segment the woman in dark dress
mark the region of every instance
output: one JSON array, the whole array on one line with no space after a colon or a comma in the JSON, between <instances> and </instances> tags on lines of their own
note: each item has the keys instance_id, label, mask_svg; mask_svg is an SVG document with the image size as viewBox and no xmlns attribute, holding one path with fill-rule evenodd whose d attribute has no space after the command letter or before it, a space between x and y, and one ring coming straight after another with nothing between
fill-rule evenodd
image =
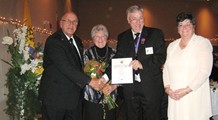
<instances>
[{"instance_id":1,"label":"woman in dark dress","mask_svg":"<svg viewBox=\"0 0 218 120\"><path fill-rule=\"evenodd\" d=\"M116 98L116 92L117 91L113 92L117 87L116 85L109 85L107 89L109 91L97 91L93 89L89 86L88 85L85 87L84 96L84 120L103 120L103 117L105 117L105 120L116 120L116 109L108 110L106 103L104 101L104 94L110 94L114 101ZM94 45L84 51L84 61L85 63L89 61L90 60L94 60L100 62L104 62L109 63L112 58L115 54L115 49L113 49L107 45L107 42L109 34L107 29L104 25L100 24L95 26L94 26L91 31L91 35Z\"/></svg>"}]
</instances>

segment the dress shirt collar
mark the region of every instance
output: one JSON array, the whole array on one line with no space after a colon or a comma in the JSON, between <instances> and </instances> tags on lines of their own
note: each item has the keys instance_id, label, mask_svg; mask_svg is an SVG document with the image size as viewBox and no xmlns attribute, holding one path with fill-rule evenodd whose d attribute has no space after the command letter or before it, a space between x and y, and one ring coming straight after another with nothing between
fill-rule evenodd
<instances>
[{"instance_id":1,"label":"dress shirt collar","mask_svg":"<svg viewBox=\"0 0 218 120\"><path fill-rule=\"evenodd\" d=\"M71 37L67 36L64 32L64 34L67 38L69 41L70 38L74 39L72 35Z\"/></svg>"},{"instance_id":2,"label":"dress shirt collar","mask_svg":"<svg viewBox=\"0 0 218 120\"><path fill-rule=\"evenodd\" d=\"M135 34L138 33L140 33L139 36L140 38L141 35L141 31L137 32L135 32L132 30L131 30L133 38L135 38Z\"/></svg>"}]
</instances>

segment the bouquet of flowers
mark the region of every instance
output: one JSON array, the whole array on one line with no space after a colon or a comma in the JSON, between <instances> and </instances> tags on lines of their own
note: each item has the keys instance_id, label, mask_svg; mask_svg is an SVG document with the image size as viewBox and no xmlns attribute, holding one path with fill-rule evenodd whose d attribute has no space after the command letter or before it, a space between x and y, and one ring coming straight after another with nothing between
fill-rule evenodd
<instances>
[{"instance_id":1,"label":"bouquet of flowers","mask_svg":"<svg viewBox=\"0 0 218 120\"><path fill-rule=\"evenodd\" d=\"M108 66L106 62L102 62L100 63L96 61L92 60L91 60L87 62L85 66L84 71L86 74L92 78L101 78L107 67ZM117 108L117 105L110 95L104 95L104 98L103 103L107 104L109 110L114 109L116 106ZM104 86L107 87L105 86L110 85L110 82L109 82ZM103 88L104 90L104 87Z\"/></svg>"},{"instance_id":2,"label":"bouquet of flowers","mask_svg":"<svg viewBox=\"0 0 218 120\"><path fill-rule=\"evenodd\" d=\"M25 119L32 119L35 117L36 113L40 111L39 103L37 98L38 94L38 87L43 70L42 64L43 62L42 58L43 56L43 50L42 45L38 43L36 46L34 43L34 38L32 28L25 26L21 26L23 27L18 28L13 31L13 35L11 38L8 31L8 36L3 37L3 39L2 44L3 44L8 47L8 51L7 51L11 56L11 61L7 61L2 59L0 59L9 65L10 65L9 71L8 71L6 75L7 77L6 86L8 89L9 93L7 94L7 98L8 98L6 102L7 105L6 112L10 117L12 119L22 120Z\"/></svg>"}]
</instances>

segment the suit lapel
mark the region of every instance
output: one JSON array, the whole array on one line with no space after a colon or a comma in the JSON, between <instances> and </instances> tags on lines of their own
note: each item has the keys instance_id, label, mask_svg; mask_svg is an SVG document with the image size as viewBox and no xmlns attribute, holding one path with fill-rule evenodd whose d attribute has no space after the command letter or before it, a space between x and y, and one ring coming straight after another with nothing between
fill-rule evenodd
<instances>
[{"instance_id":1,"label":"suit lapel","mask_svg":"<svg viewBox=\"0 0 218 120\"><path fill-rule=\"evenodd\" d=\"M138 52L137 56L139 60L141 57L144 57L140 55L143 55L141 54L145 55L145 52L146 44L148 40L148 29L145 27L143 27L143 29L141 33L139 44Z\"/></svg>"},{"instance_id":2,"label":"suit lapel","mask_svg":"<svg viewBox=\"0 0 218 120\"><path fill-rule=\"evenodd\" d=\"M135 49L134 40L131 29L130 29L128 34L127 34L126 38L128 41L128 43L130 47L129 51L132 58L133 57L134 59L135 55ZM129 48L129 47L128 46L128 48Z\"/></svg>"},{"instance_id":3,"label":"suit lapel","mask_svg":"<svg viewBox=\"0 0 218 120\"><path fill-rule=\"evenodd\" d=\"M78 62L81 66L82 68L83 64L83 60L81 59L80 58L80 57L76 49L73 45L74 44L71 44L63 32L61 32L63 31L59 32L61 37L62 42L63 40L64 46L69 46L67 48L71 50L68 50L73 52L68 52L68 54L72 54L71 55L75 57L72 59L77 60L77 64ZM77 42L78 48L79 50L79 48L80 44L79 46ZM82 59L82 55L81 53L81 57ZM75 37L74 38L75 40Z\"/></svg>"},{"instance_id":4,"label":"suit lapel","mask_svg":"<svg viewBox=\"0 0 218 120\"><path fill-rule=\"evenodd\" d=\"M78 37L74 36L74 39L76 43L79 50L81 59L80 60L82 67L84 65L83 62L84 64L83 57L83 44L82 44L80 39Z\"/></svg>"},{"instance_id":5,"label":"suit lapel","mask_svg":"<svg viewBox=\"0 0 218 120\"><path fill-rule=\"evenodd\" d=\"M143 28L140 36L138 49L138 53L145 52L146 43L148 39L148 34L149 30L144 26ZM135 49L134 41L131 29L128 31L128 33L126 37L127 41L128 40L131 47L131 51L130 49L131 52L131 56L134 57L135 57L135 52L132 52L136 50ZM139 57L141 56L136 56Z\"/></svg>"},{"instance_id":6,"label":"suit lapel","mask_svg":"<svg viewBox=\"0 0 218 120\"><path fill-rule=\"evenodd\" d=\"M82 58L83 50L83 46L80 40L81 39L79 39L75 36L74 35L74 39L76 43L80 53L80 54Z\"/></svg>"},{"instance_id":7,"label":"suit lapel","mask_svg":"<svg viewBox=\"0 0 218 120\"><path fill-rule=\"evenodd\" d=\"M147 28L145 27L143 27L143 29L141 33L140 40L140 45L146 44L146 43L148 39L148 32L149 32Z\"/></svg>"}]
</instances>

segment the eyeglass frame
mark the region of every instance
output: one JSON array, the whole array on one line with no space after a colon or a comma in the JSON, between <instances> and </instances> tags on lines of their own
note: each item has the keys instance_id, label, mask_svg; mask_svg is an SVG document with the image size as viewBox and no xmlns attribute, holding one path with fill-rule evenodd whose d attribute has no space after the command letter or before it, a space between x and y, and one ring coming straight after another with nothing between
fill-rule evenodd
<instances>
[{"instance_id":1,"label":"eyeglass frame","mask_svg":"<svg viewBox=\"0 0 218 120\"><path fill-rule=\"evenodd\" d=\"M78 25L78 21L76 20L70 21L72 20L67 19L63 19L60 21L66 22L68 24Z\"/></svg>"}]
</instances>

